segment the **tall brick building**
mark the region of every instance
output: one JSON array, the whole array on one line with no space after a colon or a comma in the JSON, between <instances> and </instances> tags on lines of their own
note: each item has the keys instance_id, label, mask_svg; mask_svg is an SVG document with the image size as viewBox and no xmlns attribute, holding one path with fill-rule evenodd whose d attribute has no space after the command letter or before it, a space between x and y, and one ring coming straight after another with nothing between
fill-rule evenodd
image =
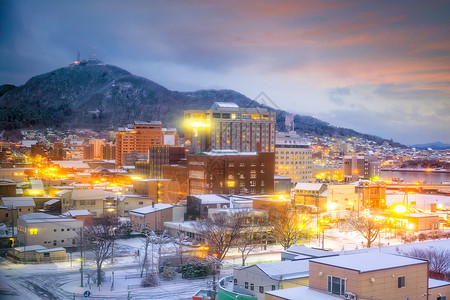
<instances>
[{"instance_id":1,"label":"tall brick building","mask_svg":"<svg viewBox=\"0 0 450 300\"><path fill-rule=\"evenodd\" d=\"M136 121L133 126L130 126L126 128L121 128L116 134L116 165L121 166L125 163L124 156L126 154L134 151L140 153L148 153L149 147L163 144L163 138L162 125L160 121L144 122L138 122Z\"/></svg>"},{"instance_id":2,"label":"tall brick building","mask_svg":"<svg viewBox=\"0 0 450 300\"><path fill-rule=\"evenodd\" d=\"M187 167L189 175L189 194L271 194L274 190L274 152L264 152L260 153L252 152L239 152L235 150L213 150L210 152L205 152L195 155L187 155Z\"/></svg>"}]
</instances>

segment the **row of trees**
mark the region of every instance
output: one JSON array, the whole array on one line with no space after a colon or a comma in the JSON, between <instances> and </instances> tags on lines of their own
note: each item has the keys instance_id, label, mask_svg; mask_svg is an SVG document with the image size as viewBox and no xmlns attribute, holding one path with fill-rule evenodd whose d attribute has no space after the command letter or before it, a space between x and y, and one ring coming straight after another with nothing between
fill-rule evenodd
<instances>
[{"instance_id":1,"label":"row of trees","mask_svg":"<svg viewBox=\"0 0 450 300\"><path fill-rule=\"evenodd\" d=\"M280 244L285 250L298 242L308 239L317 229L312 226L311 218L301 214L298 210L291 206L286 205L269 212L269 216L258 214L250 210L241 209L231 215L224 213L213 214L209 218L194 223L194 227L204 239L209 249L211 255L215 256L219 263L223 260L231 247L236 247L241 254L242 265L245 265L248 255L257 247L270 241ZM116 217L109 214L96 219L93 225L84 227L80 232L80 244L83 251L89 251L93 254L96 270L97 285L101 285L103 264L109 259L113 257L115 239L127 234L130 229L130 223L123 223ZM149 259L148 254L150 245L158 248L151 250L153 255L155 249L160 257L163 245L169 241L168 237L164 235L157 235L149 230L144 230L143 255L139 257L139 265L141 278L151 266L153 272L153 258ZM367 247L370 247L386 224L369 217L352 218L346 223L349 229L358 231L367 241ZM183 260L183 236L180 232L178 239L173 240L177 255Z\"/></svg>"},{"instance_id":2,"label":"row of trees","mask_svg":"<svg viewBox=\"0 0 450 300\"><path fill-rule=\"evenodd\" d=\"M312 216L302 215L300 211L291 206L286 205L269 212L269 217L257 216L253 213L244 209L237 212L231 216L225 213L221 213L213 214L205 220L194 223L194 228L202 235L212 254L220 261L224 258L231 247L236 247L241 254L243 266L249 254L259 245L272 241L281 245L285 250L298 242L308 239L323 228L312 226ZM346 221L343 227L343 230L358 232L365 239L367 248L370 248L385 228L391 228L393 225L386 221L371 216L353 217Z\"/></svg>"},{"instance_id":3,"label":"row of trees","mask_svg":"<svg viewBox=\"0 0 450 300\"><path fill-rule=\"evenodd\" d=\"M193 225L197 232L202 236L209 247L210 253L216 257L219 261L222 261L231 247L236 247L241 254L243 266L249 254L253 250L258 246L271 240L280 244L286 249L302 240L307 239L312 232L311 223L310 219L304 216L301 216L299 211L289 206L283 206L276 210L270 212L268 217L260 215L245 209L240 210L232 214L231 216L225 213L217 213L212 215L205 220L198 221Z\"/></svg>"}]
</instances>

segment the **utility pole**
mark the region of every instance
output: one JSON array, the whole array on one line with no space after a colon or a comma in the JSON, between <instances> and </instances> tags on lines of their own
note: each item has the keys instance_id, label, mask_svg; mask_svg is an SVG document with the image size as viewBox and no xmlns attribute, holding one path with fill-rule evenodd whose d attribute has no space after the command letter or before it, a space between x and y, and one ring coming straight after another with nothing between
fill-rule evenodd
<instances>
[{"instance_id":1,"label":"utility pole","mask_svg":"<svg viewBox=\"0 0 450 300\"><path fill-rule=\"evenodd\" d=\"M80 257L81 266L80 270L81 274L81 287L83 287L83 241L84 243L83 238L83 227L81 227L80 235L81 245L80 253L81 259Z\"/></svg>"}]
</instances>

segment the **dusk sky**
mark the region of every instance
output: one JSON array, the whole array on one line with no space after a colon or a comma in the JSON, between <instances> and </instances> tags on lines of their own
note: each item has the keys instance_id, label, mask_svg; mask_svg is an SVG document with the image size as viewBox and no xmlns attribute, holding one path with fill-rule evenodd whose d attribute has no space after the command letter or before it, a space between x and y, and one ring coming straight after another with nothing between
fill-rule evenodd
<instances>
[{"instance_id":1,"label":"dusk sky","mask_svg":"<svg viewBox=\"0 0 450 300\"><path fill-rule=\"evenodd\" d=\"M100 59L161 84L172 90L187 91L202 89L233 89L253 99L263 90L281 109L305 115L313 115L333 125L346 127L408 144L439 141L450 143L450 1L246 1L35 1L0 1L0 84L22 85L32 76L66 66L75 60L78 48L82 57L87 59L94 46Z\"/></svg>"}]
</instances>

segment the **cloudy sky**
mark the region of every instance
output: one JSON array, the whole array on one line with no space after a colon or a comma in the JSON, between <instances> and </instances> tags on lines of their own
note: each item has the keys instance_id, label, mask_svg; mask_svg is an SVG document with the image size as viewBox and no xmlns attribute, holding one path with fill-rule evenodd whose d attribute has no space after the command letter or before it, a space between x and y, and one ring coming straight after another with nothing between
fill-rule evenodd
<instances>
[{"instance_id":1,"label":"cloudy sky","mask_svg":"<svg viewBox=\"0 0 450 300\"><path fill-rule=\"evenodd\" d=\"M320 0L302 1L234 1L96 1L38 1L32 0L10 1L0 0L0 83L24 84L30 77L67 65L75 60L77 48L81 51L82 58L87 58L94 47L99 58L106 63L117 65L137 75L151 79L173 90L188 91L203 89L233 89L253 99L263 90L281 109L307 115L313 115L334 125L346 127L408 144L437 141L450 142L450 1L378 1L324 1Z\"/></svg>"}]
</instances>

